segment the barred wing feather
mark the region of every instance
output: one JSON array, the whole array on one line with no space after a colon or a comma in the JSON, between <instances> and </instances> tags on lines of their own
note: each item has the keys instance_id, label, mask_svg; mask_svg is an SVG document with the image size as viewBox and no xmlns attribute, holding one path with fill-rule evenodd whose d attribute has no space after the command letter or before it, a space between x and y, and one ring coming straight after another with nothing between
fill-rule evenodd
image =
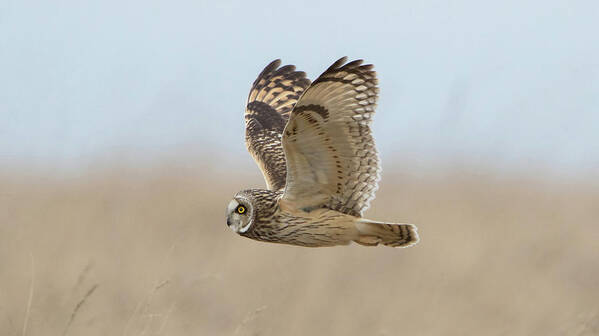
<instances>
[{"instance_id":1,"label":"barred wing feather","mask_svg":"<svg viewBox=\"0 0 599 336\"><path fill-rule=\"evenodd\" d=\"M286 176L286 163L281 141L283 131L290 113L300 96L311 82L306 78L304 72L296 71L294 65L287 65L280 67L282 61L276 60L265 67L253 84L249 94L245 113L246 133L246 145L250 153L263 173L268 189L273 190L280 190L285 186Z\"/></svg>"},{"instance_id":2,"label":"barred wing feather","mask_svg":"<svg viewBox=\"0 0 599 336\"><path fill-rule=\"evenodd\" d=\"M303 94L293 109L283 134L282 141L287 163L287 173L285 191L282 201L291 202L294 206L308 211L313 208L326 207L348 214L360 217L374 197L380 177L380 168L378 154L370 130L371 119L374 113L378 96L377 78L372 65L362 65L363 60L357 60L346 64L346 57L338 60L321 75Z\"/></svg>"}]
</instances>

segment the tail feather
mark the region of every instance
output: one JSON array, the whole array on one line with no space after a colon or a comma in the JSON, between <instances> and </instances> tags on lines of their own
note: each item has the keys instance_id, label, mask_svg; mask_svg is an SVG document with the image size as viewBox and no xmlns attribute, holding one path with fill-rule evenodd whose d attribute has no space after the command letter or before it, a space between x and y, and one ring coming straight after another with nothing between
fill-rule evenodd
<instances>
[{"instance_id":1,"label":"tail feather","mask_svg":"<svg viewBox=\"0 0 599 336\"><path fill-rule=\"evenodd\" d=\"M361 219L355 223L360 234L358 238L354 241L360 244L368 246L375 246L379 244L394 247L408 247L418 243L419 239L416 226L411 224L388 223L382 222L378 222L366 219Z\"/></svg>"}]
</instances>

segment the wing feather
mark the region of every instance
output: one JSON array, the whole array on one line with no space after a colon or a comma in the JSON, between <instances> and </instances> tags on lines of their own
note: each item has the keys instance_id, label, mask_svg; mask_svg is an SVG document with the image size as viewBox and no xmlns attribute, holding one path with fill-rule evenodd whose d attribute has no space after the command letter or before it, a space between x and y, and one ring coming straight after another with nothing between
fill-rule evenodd
<instances>
[{"instance_id":1,"label":"wing feather","mask_svg":"<svg viewBox=\"0 0 599 336\"><path fill-rule=\"evenodd\" d=\"M358 60L347 63L345 57L335 62L307 89L295 106L285 129L282 140L287 162L287 175L285 192L283 199L305 210L322 207L326 207L356 216L361 216L375 195L380 177L380 167L378 154L371 133L370 125L378 97L377 77L372 65L362 65L363 61Z\"/></svg>"},{"instance_id":2,"label":"wing feather","mask_svg":"<svg viewBox=\"0 0 599 336\"><path fill-rule=\"evenodd\" d=\"M279 190L285 186L286 176L286 163L281 141L282 134L290 113L300 96L311 82L306 78L304 72L296 71L294 65L287 65L280 67L281 61L276 59L265 67L253 84L249 94L245 112L246 132L246 145L250 153L263 173L268 189Z\"/></svg>"}]
</instances>

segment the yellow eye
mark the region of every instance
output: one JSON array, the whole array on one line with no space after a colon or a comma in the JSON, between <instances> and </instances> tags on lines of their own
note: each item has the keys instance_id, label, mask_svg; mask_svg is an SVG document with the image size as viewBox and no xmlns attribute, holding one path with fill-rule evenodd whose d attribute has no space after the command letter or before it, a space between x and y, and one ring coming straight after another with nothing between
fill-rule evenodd
<instances>
[{"instance_id":1,"label":"yellow eye","mask_svg":"<svg viewBox=\"0 0 599 336\"><path fill-rule=\"evenodd\" d=\"M237 208L237 212L240 214L244 214L246 212L246 208L243 206L239 205Z\"/></svg>"}]
</instances>

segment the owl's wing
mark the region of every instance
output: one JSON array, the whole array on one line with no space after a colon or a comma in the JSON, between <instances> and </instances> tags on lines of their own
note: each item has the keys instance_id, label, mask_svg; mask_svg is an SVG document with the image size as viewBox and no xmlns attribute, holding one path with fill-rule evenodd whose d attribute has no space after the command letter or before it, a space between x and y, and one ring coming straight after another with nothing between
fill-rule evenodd
<instances>
[{"instance_id":1,"label":"owl's wing","mask_svg":"<svg viewBox=\"0 0 599 336\"><path fill-rule=\"evenodd\" d=\"M265 67L253 84L249 94L245 113L246 133L246 145L250 153L263 173L268 189L279 190L285 186L286 176L286 163L281 141L282 133L289 117L290 112L302 93L310 85L310 81L306 78L304 72L296 71L294 65L287 65L280 67L281 61L275 60Z\"/></svg>"},{"instance_id":2,"label":"owl's wing","mask_svg":"<svg viewBox=\"0 0 599 336\"><path fill-rule=\"evenodd\" d=\"M380 177L380 170L378 154L370 130L371 119L374 113L378 95L377 79L372 65L362 65L362 59L345 64L346 57L338 60L330 67L307 89L293 109L283 135L283 146L287 162L287 175L286 186L282 204L289 204L296 208L307 210L322 207L327 207L348 214L359 216L367 209L377 190Z\"/></svg>"}]
</instances>

